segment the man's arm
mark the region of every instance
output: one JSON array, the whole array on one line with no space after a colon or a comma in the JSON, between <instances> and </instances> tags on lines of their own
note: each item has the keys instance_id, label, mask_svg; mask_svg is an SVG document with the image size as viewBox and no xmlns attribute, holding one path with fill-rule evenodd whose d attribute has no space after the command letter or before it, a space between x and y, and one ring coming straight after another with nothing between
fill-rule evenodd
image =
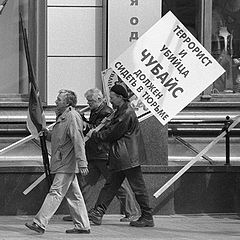
<instances>
[{"instance_id":1,"label":"man's arm","mask_svg":"<svg viewBox=\"0 0 240 240\"><path fill-rule=\"evenodd\" d=\"M111 142L116 141L124 136L129 130L130 125L133 123L133 120L130 114L125 114L123 115L117 119L116 120L115 122L110 124L107 129L102 130L98 132L94 132L92 133L92 137L98 141L100 141Z\"/></svg>"}]
</instances>

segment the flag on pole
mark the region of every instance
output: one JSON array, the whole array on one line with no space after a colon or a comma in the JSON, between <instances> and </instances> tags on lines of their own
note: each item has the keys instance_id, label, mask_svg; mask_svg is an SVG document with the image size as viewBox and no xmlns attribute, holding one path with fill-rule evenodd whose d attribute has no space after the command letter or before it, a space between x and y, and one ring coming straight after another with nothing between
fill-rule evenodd
<instances>
[{"instance_id":1,"label":"flag on pole","mask_svg":"<svg viewBox=\"0 0 240 240\"><path fill-rule=\"evenodd\" d=\"M30 84L30 90L29 103L27 117L27 127L28 129L34 137L37 137L42 129L42 128L46 126L45 116L41 102L39 91L36 87L37 86L33 84L29 78Z\"/></svg>"},{"instance_id":2,"label":"flag on pole","mask_svg":"<svg viewBox=\"0 0 240 240\"><path fill-rule=\"evenodd\" d=\"M46 125L45 117L41 101L38 87L35 81L35 78L31 62L29 49L26 30L23 26L23 23L21 13L20 16L20 25L22 30L23 36L24 45L26 56L28 71L29 83L30 87L29 104L27 118L27 126L32 135L36 138L39 137L40 139L42 154L44 168L45 174L46 174L49 187L51 186L50 163L49 165L48 151L47 149L45 137L43 133L41 132L43 127L47 126Z\"/></svg>"},{"instance_id":3,"label":"flag on pole","mask_svg":"<svg viewBox=\"0 0 240 240\"><path fill-rule=\"evenodd\" d=\"M39 133L42 129L42 128L47 126L46 125L45 117L41 101L38 87L35 81L35 78L32 65L31 63L29 49L27 38L26 30L23 26L23 23L22 18L20 13L20 20L23 36L23 38L25 50L27 62L28 71L29 83L30 88L29 103L27 117L27 127L31 134L36 138L38 137Z\"/></svg>"}]
</instances>

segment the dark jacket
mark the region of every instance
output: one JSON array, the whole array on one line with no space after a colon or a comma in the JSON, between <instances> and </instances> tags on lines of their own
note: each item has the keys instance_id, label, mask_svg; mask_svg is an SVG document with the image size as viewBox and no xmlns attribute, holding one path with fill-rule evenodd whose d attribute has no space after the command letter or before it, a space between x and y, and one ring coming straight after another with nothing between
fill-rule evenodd
<instances>
[{"instance_id":1,"label":"dark jacket","mask_svg":"<svg viewBox=\"0 0 240 240\"><path fill-rule=\"evenodd\" d=\"M116 112L110 124L107 129L102 130L98 132L93 132L93 138L99 141L106 141L110 143L109 158L109 165L110 169L114 171L118 171L127 169L139 166L141 162L145 162L146 155L143 141L140 128L139 122L135 112L128 102L125 102Z\"/></svg>"},{"instance_id":2,"label":"dark jacket","mask_svg":"<svg viewBox=\"0 0 240 240\"><path fill-rule=\"evenodd\" d=\"M89 161L97 159L104 160L108 160L108 155L109 147L107 143L100 142L96 142L94 139L90 138L85 144L86 154L88 162ZM109 116L113 111L104 101L96 110L93 110L91 111L88 123L92 129L98 126L104 118ZM88 129L83 133L85 134L87 133L89 129Z\"/></svg>"}]
</instances>

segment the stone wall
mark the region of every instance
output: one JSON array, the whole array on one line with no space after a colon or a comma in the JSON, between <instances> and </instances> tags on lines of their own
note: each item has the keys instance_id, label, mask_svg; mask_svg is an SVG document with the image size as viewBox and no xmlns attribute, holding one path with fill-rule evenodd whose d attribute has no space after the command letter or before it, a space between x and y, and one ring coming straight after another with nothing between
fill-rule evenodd
<instances>
[{"instance_id":1,"label":"stone wall","mask_svg":"<svg viewBox=\"0 0 240 240\"><path fill-rule=\"evenodd\" d=\"M152 196L157 190L181 169L181 167L161 166L154 165L150 166L146 165L142 167L150 198L150 202L155 214L165 215L174 214L190 214L213 213L239 213L240 209L240 166L194 166L190 169L157 199ZM37 213L43 201L48 190L48 186L45 180L38 185L28 194L24 196L23 191L42 174L42 169L30 167L0 167L0 179L1 183L0 188L1 193L0 198L0 215L33 215ZM102 180L94 187L92 197L89 206L93 206L104 181ZM114 199L109 208L107 213L120 214L120 206L118 201ZM57 214L67 214L68 210L65 200L57 212Z\"/></svg>"}]
</instances>

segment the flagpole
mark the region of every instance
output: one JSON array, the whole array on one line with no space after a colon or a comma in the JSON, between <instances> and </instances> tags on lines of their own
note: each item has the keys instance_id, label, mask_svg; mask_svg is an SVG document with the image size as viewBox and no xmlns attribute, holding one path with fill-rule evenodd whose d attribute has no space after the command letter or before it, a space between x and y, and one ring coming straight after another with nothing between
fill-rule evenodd
<instances>
[{"instance_id":1,"label":"flagpole","mask_svg":"<svg viewBox=\"0 0 240 240\"><path fill-rule=\"evenodd\" d=\"M51 179L49 161L48 154L45 137L43 131L42 131L44 126L45 120L45 118L38 87L35 81L35 78L33 68L31 62L30 54L27 36L26 28L24 28L21 13L19 15L20 21L20 25L22 32L23 36L23 40L26 58L28 71L29 82L30 86L29 103L28 109L29 113L29 118L27 118L27 126L29 130L33 135L36 130L40 139L42 154L44 169L44 170L49 187L50 189L51 183Z\"/></svg>"},{"instance_id":2,"label":"flagpole","mask_svg":"<svg viewBox=\"0 0 240 240\"><path fill-rule=\"evenodd\" d=\"M50 170L50 166L49 162L48 153L46 142L45 136L43 130L39 135L41 147L43 160L44 170L46 177L49 187L50 189L52 182Z\"/></svg>"}]
</instances>

